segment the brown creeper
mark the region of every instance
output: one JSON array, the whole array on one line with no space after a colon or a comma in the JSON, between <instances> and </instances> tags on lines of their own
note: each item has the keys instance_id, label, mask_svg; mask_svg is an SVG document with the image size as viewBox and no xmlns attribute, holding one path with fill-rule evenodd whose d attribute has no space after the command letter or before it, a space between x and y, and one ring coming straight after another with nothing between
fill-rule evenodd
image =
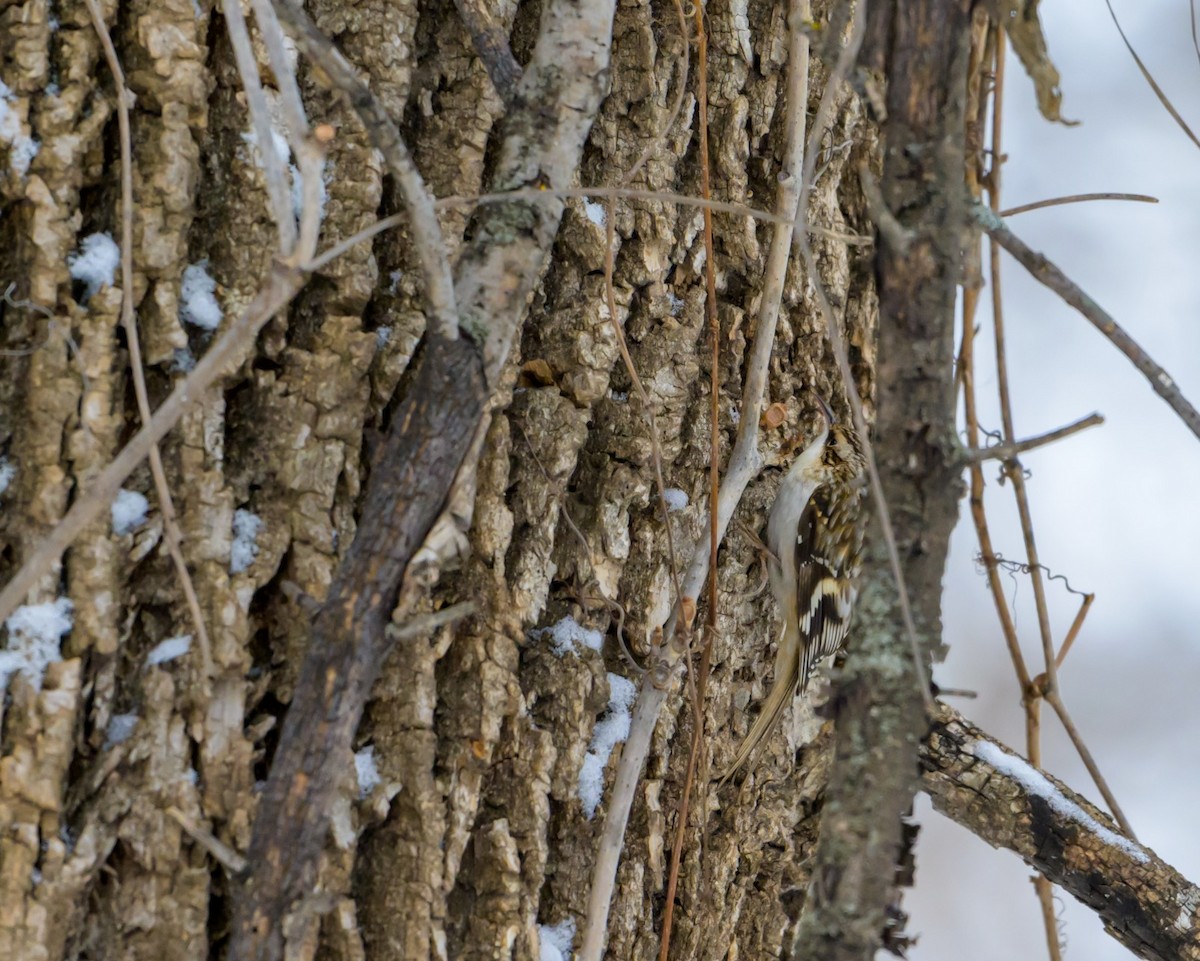
<instances>
[{"instance_id":1,"label":"brown creeper","mask_svg":"<svg viewBox=\"0 0 1200 961\"><path fill-rule=\"evenodd\" d=\"M864 457L859 437L853 428L837 425L828 406L821 402L826 428L798 455L779 488L767 522L767 544L773 555L769 561L770 583L783 617L783 628L776 659L774 683L760 713L722 780L736 772L760 743L771 733L796 693L804 690L813 665L843 647L857 593L856 582L860 567L863 535L862 512Z\"/></svg>"}]
</instances>

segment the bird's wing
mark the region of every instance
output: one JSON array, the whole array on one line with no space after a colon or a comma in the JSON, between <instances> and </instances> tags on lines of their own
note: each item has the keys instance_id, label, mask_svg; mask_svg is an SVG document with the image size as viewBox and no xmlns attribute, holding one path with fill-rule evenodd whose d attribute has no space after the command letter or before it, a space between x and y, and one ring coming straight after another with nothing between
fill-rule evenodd
<instances>
[{"instance_id":1,"label":"bird's wing","mask_svg":"<svg viewBox=\"0 0 1200 961\"><path fill-rule=\"evenodd\" d=\"M803 689L813 666L820 660L837 652L845 642L856 593L854 581L847 569L848 549L836 535L839 518L827 516L825 500L815 495L805 508L799 527L795 553L797 596L796 600L800 641L799 687Z\"/></svg>"}]
</instances>

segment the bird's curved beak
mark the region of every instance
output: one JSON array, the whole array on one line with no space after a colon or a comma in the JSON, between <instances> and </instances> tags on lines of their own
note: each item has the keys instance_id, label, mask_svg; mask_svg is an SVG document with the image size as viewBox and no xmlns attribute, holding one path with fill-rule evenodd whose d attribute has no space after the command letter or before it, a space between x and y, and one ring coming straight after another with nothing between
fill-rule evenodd
<instances>
[{"instance_id":1,"label":"bird's curved beak","mask_svg":"<svg viewBox=\"0 0 1200 961\"><path fill-rule=\"evenodd\" d=\"M814 391L813 396L816 401L821 412L830 427L836 426L837 421L832 410L829 405L823 397Z\"/></svg>"}]
</instances>

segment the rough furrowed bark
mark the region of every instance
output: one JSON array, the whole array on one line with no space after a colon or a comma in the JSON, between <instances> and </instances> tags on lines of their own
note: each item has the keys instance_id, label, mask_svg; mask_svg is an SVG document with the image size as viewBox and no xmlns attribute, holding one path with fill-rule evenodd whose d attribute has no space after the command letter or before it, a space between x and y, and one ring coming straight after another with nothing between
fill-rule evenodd
<instances>
[{"instance_id":1,"label":"rough furrowed bark","mask_svg":"<svg viewBox=\"0 0 1200 961\"><path fill-rule=\"evenodd\" d=\"M450 341L431 329L415 373L373 467L359 529L314 625L313 637L261 806L248 859L250 875L235 917L230 959L275 959L309 941L317 913L309 901L339 779L326 768L327 757L346 756L372 685L389 650L383 627L405 588L398 610L407 615L421 584L413 561L443 510L454 511L452 484L466 485L475 468L467 454L480 430L490 387L495 387L558 229L563 204L486 206L475 220L473 236L458 260L455 283L462 337ZM565 187L574 173L601 99L611 45L612 8L601 3L582 7L554 1L543 9L537 42L520 87L519 105L506 120L494 184L497 190L525 188L539 181ZM446 551L434 548L432 564Z\"/></svg>"},{"instance_id":2,"label":"rough furrowed bark","mask_svg":"<svg viewBox=\"0 0 1200 961\"><path fill-rule=\"evenodd\" d=\"M65 557L77 625L37 693L18 676L11 680L4 716L0 941L7 957L203 958L225 951L239 884L169 809L243 855L270 763L290 754L278 737L286 706L321 719L305 757L266 794L296 803L311 789L333 790L329 830L315 873L300 872L301 909L324 912L318 928L292 931L301 958L538 957L540 926L582 916L597 823L579 800L580 774L607 708L614 675L630 675L615 643L619 625L639 657L671 600L664 531L654 504L645 412L630 397L607 314L602 275L605 231L592 205L570 200L559 225L546 203L475 216L455 207L442 216L449 255L459 259L482 230L493 242L516 218L555 240L544 278L527 288L503 288L529 314L497 376L495 407L480 444L473 496L446 506L469 524L470 554L418 603L418 611L470 598L479 612L406 644L384 665L352 748L373 747L381 782L359 794L346 748L333 738L370 681L360 666L341 676L348 697L320 716L326 704L299 678L313 646L324 658L303 669L318 678L347 643L292 598L326 598L350 543L374 522L363 492L364 442L393 394L414 392L422 348L421 284L405 226L360 246L318 272L285 316L266 324L251 358L198 402L162 448L179 507L186 555L211 632L216 670L207 694L193 658L145 662L160 641L190 630L171 565L159 553L160 521L119 536L101 523ZM116 133L84 13L64 14L57 39L43 17L0 36L14 111L29 111L43 145L24 180L5 170L0 280L29 278L13 295L51 307L55 321L6 305L0 428L15 475L1 514L6 579L119 444L129 417L116 312L119 290L76 304L65 263L82 236L116 224L104 163ZM276 236L221 18L188 2L125 7L110 24L137 97L134 117L137 300L153 404L207 348L210 335L187 319L183 270L204 261L227 319L258 292ZM692 805L709 833L705 858L689 844L676 912L677 956L721 958L735 938L743 954L778 954L807 882L831 729L810 712L764 748L751 778ZM670 515L682 562L702 532L708 429L702 247L696 211L659 200L617 203L616 310L657 414L668 483L690 502ZM474 194L485 187L544 182L528 175L498 184L502 108L451 4L310 4L310 13L371 79L437 196ZM669 126L684 40L657 4L622 4L615 21L610 91L577 171L582 185L619 183L648 144L651 157L631 185L696 193L693 100ZM769 206L781 148L784 23L772 10L714 3L709 6L711 124L716 199ZM668 846L691 723L682 698L672 698L635 804L612 922L612 950L634 959L655 955ZM773 605L756 591L761 580L752 539L735 528L721 557L719 634L708 718L715 767L729 758L770 680ZM323 242L335 243L395 206L378 159L349 110L299 71L311 119L338 131L328 151ZM837 397L838 387L805 273L789 270L768 398L786 405L786 429L765 434L769 464L806 428L804 388ZM732 438L767 230L744 217L717 215L723 434ZM866 234L870 227L853 181L842 177L870 149L874 129L852 95L840 104L814 190L814 218L823 227ZM875 310L869 252L818 241L824 284L838 302L864 395L871 395ZM493 6L526 70L539 29L539 4ZM604 639L559 655L550 637L534 633L569 614ZM771 470L750 487L737 521L759 528L776 479ZM262 522L245 566L232 564L235 519L251 511ZM520 271L490 273L474 285L487 292ZM18 83L8 63L43 64ZM137 471L125 484L150 494L148 477ZM815 63L811 106L826 74Z\"/></svg>"},{"instance_id":3,"label":"rough furrowed bark","mask_svg":"<svg viewBox=\"0 0 1200 961\"><path fill-rule=\"evenodd\" d=\"M285 942L300 932L284 930L289 920L302 923L316 912L302 902L310 896L332 814L331 805L345 777L346 765L330 764L331 757L346 759L368 695L389 647L384 630L406 571L446 501L446 493L464 459L483 411L487 395L480 354L470 342L429 336L409 392L395 414L389 434L374 464L358 533L313 624L312 637L264 793L248 854L249 872L235 922L230 958L279 958Z\"/></svg>"}]
</instances>

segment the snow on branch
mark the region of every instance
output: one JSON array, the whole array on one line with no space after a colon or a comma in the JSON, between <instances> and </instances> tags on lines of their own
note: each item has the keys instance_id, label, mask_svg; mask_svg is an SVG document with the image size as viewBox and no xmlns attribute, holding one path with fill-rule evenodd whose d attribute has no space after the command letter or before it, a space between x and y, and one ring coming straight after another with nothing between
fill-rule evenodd
<instances>
[{"instance_id":1,"label":"snow on branch","mask_svg":"<svg viewBox=\"0 0 1200 961\"><path fill-rule=\"evenodd\" d=\"M1109 933L1138 956L1147 959L1200 959L1200 889L1144 846L1121 835L1111 818L1060 782L1036 768L942 704L922 748L923 787L938 810L995 847L1008 849L1098 914Z\"/></svg>"}]
</instances>

